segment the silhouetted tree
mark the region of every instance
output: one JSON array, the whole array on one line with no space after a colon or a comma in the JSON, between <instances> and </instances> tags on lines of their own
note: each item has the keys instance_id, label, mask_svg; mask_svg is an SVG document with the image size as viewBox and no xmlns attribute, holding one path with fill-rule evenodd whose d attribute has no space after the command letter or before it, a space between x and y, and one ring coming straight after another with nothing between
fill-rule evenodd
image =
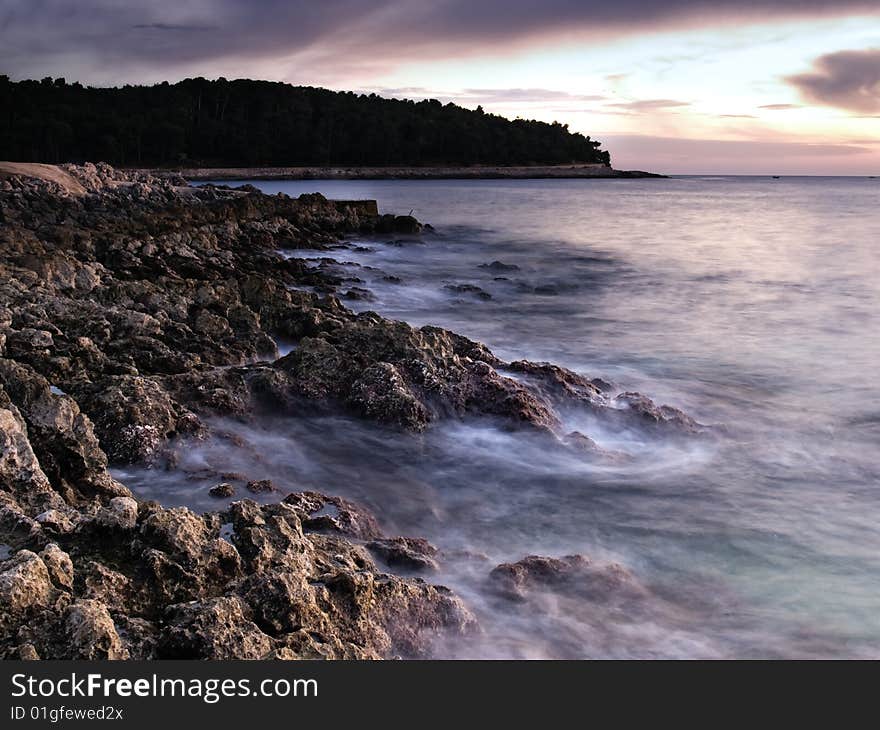
<instances>
[{"instance_id":1,"label":"silhouetted tree","mask_svg":"<svg viewBox=\"0 0 880 730\"><path fill-rule=\"evenodd\" d=\"M512 121L479 109L469 110L433 99L418 102L261 81L194 78L171 84L94 88L51 78L13 82L0 74L0 160L48 162L102 160L122 166L207 166L388 165L556 164L573 162L610 164L610 155L588 136L570 132L567 125L519 119Z\"/></svg>"}]
</instances>

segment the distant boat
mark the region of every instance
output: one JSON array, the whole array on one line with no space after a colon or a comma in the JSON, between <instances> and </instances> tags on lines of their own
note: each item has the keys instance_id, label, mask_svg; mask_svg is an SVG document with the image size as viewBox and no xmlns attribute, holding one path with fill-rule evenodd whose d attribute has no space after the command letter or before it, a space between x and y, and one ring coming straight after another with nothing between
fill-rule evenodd
<instances>
[{"instance_id":1,"label":"distant boat","mask_svg":"<svg viewBox=\"0 0 880 730\"><path fill-rule=\"evenodd\" d=\"M780 179L780 176L777 175L773 175L772 178L775 179Z\"/></svg>"}]
</instances>

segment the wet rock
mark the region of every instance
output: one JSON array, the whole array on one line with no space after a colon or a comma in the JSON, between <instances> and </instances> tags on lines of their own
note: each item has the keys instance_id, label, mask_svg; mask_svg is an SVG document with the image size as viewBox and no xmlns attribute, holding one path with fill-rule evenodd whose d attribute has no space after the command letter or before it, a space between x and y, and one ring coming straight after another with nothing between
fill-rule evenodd
<instances>
[{"instance_id":1,"label":"wet rock","mask_svg":"<svg viewBox=\"0 0 880 730\"><path fill-rule=\"evenodd\" d=\"M501 272L518 271L520 267L516 265L508 264L496 260L490 263L479 265L479 268L488 270L494 272Z\"/></svg>"},{"instance_id":2,"label":"wet rock","mask_svg":"<svg viewBox=\"0 0 880 730\"><path fill-rule=\"evenodd\" d=\"M125 464L142 463L151 463L161 454L162 448L168 439L178 435L197 433L201 428L200 422L190 411L174 401L166 391L155 381L136 376L122 376L108 381L107 388L84 393L80 401L91 415L102 446L112 461Z\"/></svg>"},{"instance_id":3,"label":"wet rock","mask_svg":"<svg viewBox=\"0 0 880 730\"><path fill-rule=\"evenodd\" d=\"M417 235L422 232L422 225L412 215L400 216L386 215L380 217L376 224L375 232L382 233L395 233L405 235Z\"/></svg>"},{"instance_id":4,"label":"wet rock","mask_svg":"<svg viewBox=\"0 0 880 730\"><path fill-rule=\"evenodd\" d=\"M365 509L341 497L329 496L314 492L290 493L283 502L294 508L300 516L302 525L307 530L324 530L364 540L370 540L382 536L376 517Z\"/></svg>"},{"instance_id":5,"label":"wet rock","mask_svg":"<svg viewBox=\"0 0 880 730\"><path fill-rule=\"evenodd\" d=\"M680 410L666 405L657 406L652 400L640 393L626 392L614 398L613 405L624 414L632 415L638 424L642 426L659 427L671 427L683 433L697 433L701 428L696 421Z\"/></svg>"},{"instance_id":6,"label":"wet rock","mask_svg":"<svg viewBox=\"0 0 880 730\"><path fill-rule=\"evenodd\" d=\"M347 401L364 416L381 422L393 424L411 430L420 430L430 419L430 413L422 402L416 396L395 366L390 363L383 362L366 369L353 384Z\"/></svg>"},{"instance_id":7,"label":"wet rock","mask_svg":"<svg viewBox=\"0 0 880 730\"><path fill-rule=\"evenodd\" d=\"M465 284L448 284L443 287L447 290L457 294L465 294L472 295L483 300L488 300L492 298L491 295L480 287L475 285Z\"/></svg>"},{"instance_id":8,"label":"wet rock","mask_svg":"<svg viewBox=\"0 0 880 730\"><path fill-rule=\"evenodd\" d=\"M351 301L375 301L375 296L369 290L358 287L351 287L343 296L344 299Z\"/></svg>"},{"instance_id":9,"label":"wet rock","mask_svg":"<svg viewBox=\"0 0 880 730\"><path fill-rule=\"evenodd\" d=\"M566 595L572 595L584 600L600 602L619 597L638 598L645 596L644 590L624 567L614 563L598 564L581 555L571 555L560 558L529 556L514 563L501 564L490 573L490 586L496 594L508 600L523 601L532 594L549 591Z\"/></svg>"},{"instance_id":10,"label":"wet rock","mask_svg":"<svg viewBox=\"0 0 880 730\"><path fill-rule=\"evenodd\" d=\"M370 541L365 547L378 556L390 567L418 571L433 571L439 568L436 558L438 550L426 540L422 538L397 537Z\"/></svg>"},{"instance_id":11,"label":"wet rock","mask_svg":"<svg viewBox=\"0 0 880 730\"><path fill-rule=\"evenodd\" d=\"M423 430L431 421L470 413L502 417L516 424L548 429L555 427L557 418L543 401L520 383L499 375L491 365L499 362L483 346L447 331L433 327L414 328L404 323L383 320L372 313L363 313L324 336L303 339L296 350L275 364L287 371L301 396L312 400L345 405L354 412L411 430Z\"/></svg>"},{"instance_id":12,"label":"wet rock","mask_svg":"<svg viewBox=\"0 0 880 730\"><path fill-rule=\"evenodd\" d=\"M235 489L233 485L227 482L222 482L212 487L209 491L212 497L221 498L229 498L235 495Z\"/></svg>"},{"instance_id":13,"label":"wet rock","mask_svg":"<svg viewBox=\"0 0 880 730\"><path fill-rule=\"evenodd\" d=\"M271 480L267 479L263 479L261 480L256 480L248 481L245 486L247 490L255 494L265 494L278 491L277 488Z\"/></svg>"}]
</instances>

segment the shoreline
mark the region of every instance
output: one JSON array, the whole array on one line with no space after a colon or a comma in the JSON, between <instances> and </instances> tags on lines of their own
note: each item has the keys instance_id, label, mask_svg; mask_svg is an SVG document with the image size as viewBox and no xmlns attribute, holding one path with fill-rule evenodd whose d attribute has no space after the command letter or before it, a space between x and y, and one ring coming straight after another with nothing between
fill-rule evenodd
<instances>
[{"instance_id":1,"label":"shoreline","mask_svg":"<svg viewBox=\"0 0 880 730\"><path fill-rule=\"evenodd\" d=\"M386 167L330 166L286 167L243 167L144 169L137 172L145 172L161 178L179 176L191 181L225 180L373 180L399 179L403 180L532 179L642 179L649 178L666 179L667 175L637 170L619 170L600 164L581 164L576 165L496 166L437 166L417 167L395 166Z\"/></svg>"},{"instance_id":2,"label":"shoreline","mask_svg":"<svg viewBox=\"0 0 880 730\"><path fill-rule=\"evenodd\" d=\"M386 532L380 514L291 478L274 483L259 458L243 472L206 462L193 469L180 461L189 449L208 442L260 456L260 447L215 424L317 415L344 416L390 433L428 435L434 423L476 419L518 432L561 457L611 464L617 457L580 432L568 430L560 414L575 409L611 428L698 438L704 427L677 409L658 405L644 395L546 363L503 361L480 343L439 327L418 327L346 307L342 300L360 292L328 261L314 264L278 253L283 250L334 251L356 248L349 235L417 239L425 228L411 216L383 214L363 201L330 201L319 194L267 195L251 189L195 188L102 165L0 167L0 462L0 659L336 659L429 658L456 642L468 642L480 631L478 618L459 595L435 581L443 567L474 558L486 600L517 604L552 590L564 599L580 600L577 586L598 581L605 601L647 595L635 574L575 553L558 559L529 553L509 564L446 551L422 538ZM156 469L211 503L207 512L153 502L129 488L129 469ZM296 344L285 354L279 341Z\"/></svg>"}]
</instances>

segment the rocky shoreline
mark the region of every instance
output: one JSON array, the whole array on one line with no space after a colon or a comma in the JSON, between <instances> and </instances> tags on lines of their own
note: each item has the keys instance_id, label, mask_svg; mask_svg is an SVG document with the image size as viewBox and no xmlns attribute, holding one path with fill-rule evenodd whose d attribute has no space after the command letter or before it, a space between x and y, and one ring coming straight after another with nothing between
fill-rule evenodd
<instances>
[{"instance_id":1,"label":"rocky shoreline","mask_svg":"<svg viewBox=\"0 0 880 730\"><path fill-rule=\"evenodd\" d=\"M194 168L174 170L148 170L150 174L160 177L178 175L192 181L221 180L310 180L314 179L363 180L398 179L409 180L454 179L614 179L641 178L665 178L665 175L637 170L618 170L603 164L574 164L570 165L494 166L362 167L329 166L315 167Z\"/></svg>"},{"instance_id":2,"label":"rocky shoreline","mask_svg":"<svg viewBox=\"0 0 880 730\"><path fill-rule=\"evenodd\" d=\"M331 266L280 255L279 250L345 248L348 234L406 238L425 234L425 226L409 216L378 215L371 205L328 201L319 195L271 196L246 188L190 187L181 179L88 165L10 172L0 182L0 654L6 658L279 658L378 658L430 656L439 637L465 637L481 629L470 609L448 589L412 575L431 572L443 555L422 539L383 534L379 518L344 499L312 491L281 494L274 504L236 498L228 481L239 481L254 495L275 490L258 475L216 475L218 510L203 515L138 499L109 473L109 465L145 465L173 471L181 449L193 441L225 437L211 428L212 420L343 412L394 429L421 433L443 419L484 418L504 428L532 430L551 447L599 460L620 458L602 451L586 434L565 431L563 412L582 408L611 428L656 430L691 437L704 429L684 413L547 363L503 362L482 345L439 327L415 328L370 312L354 314L340 300L355 284ZM575 555L559 560L531 556L485 576L500 600L523 600L532 586L567 592L642 595L631 575L617 565L595 565ZM279 341L294 345L281 357Z\"/></svg>"}]
</instances>

